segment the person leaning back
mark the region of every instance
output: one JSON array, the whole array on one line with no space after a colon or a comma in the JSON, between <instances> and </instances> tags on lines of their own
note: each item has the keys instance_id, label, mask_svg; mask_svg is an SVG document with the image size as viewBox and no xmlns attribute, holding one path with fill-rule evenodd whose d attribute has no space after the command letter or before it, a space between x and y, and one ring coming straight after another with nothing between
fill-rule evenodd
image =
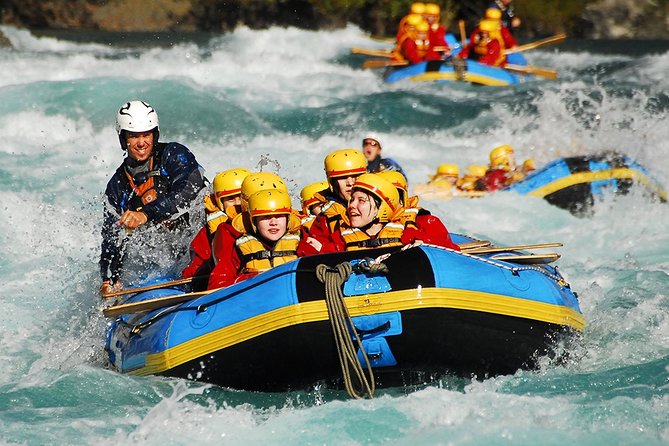
<instances>
[{"instance_id":1,"label":"person leaning back","mask_svg":"<svg viewBox=\"0 0 669 446\"><path fill-rule=\"evenodd\" d=\"M184 212L199 198L199 193L204 187L204 178L193 153L186 147L176 142L159 143L159 126L158 115L152 106L145 102L134 100L124 104L117 113L116 127L121 147L126 153L126 157L106 186L100 265L102 284L99 292L104 295L121 289L120 277L128 238L124 232L128 233L144 225L164 224L165 229L188 225L188 217Z\"/></svg>"}]
</instances>

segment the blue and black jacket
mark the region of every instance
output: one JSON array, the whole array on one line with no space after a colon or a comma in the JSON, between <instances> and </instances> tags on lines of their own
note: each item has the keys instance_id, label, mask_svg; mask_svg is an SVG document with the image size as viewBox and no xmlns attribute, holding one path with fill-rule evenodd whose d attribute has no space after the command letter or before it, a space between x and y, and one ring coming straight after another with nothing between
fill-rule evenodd
<instances>
[{"instance_id":1,"label":"blue and black jacket","mask_svg":"<svg viewBox=\"0 0 669 446\"><path fill-rule=\"evenodd\" d=\"M134 159L127 157L108 182L105 193L106 199L102 232L100 270L102 279L116 282L119 278L125 253L125 239L122 235L123 228L117 224L120 217L127 210L140 210L147 215L148 220L147 224L157 224L171 219L191 206L205 184L205 180L193 153L187 147L175 142L157 143L151 155L153 160L151 169L139 174L132 175ZM133 189L129 176L133 177L133 182L138 186L152 178L156 199L145 204Z\"/></svg>"}]
</instances>

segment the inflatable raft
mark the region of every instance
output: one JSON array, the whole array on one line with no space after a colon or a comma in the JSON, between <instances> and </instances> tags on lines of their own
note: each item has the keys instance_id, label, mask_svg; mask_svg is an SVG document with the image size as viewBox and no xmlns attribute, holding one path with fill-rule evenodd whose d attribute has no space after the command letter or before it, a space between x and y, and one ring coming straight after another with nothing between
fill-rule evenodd
<instances>
[{"instance_id":1,"label":"inflatable raft","mask_svg":"<svg viewBox=\"0 0 669 446\"><path fill-rule=\"evenodd\" d=\"M383 76L386 83L393 83L406 80L417 82L434 82L438 83L453 82L465 82L477 85L498 86L507 86L521 83L536 77L530 74L522 72L522 68L528 65L524 55L520 53L512 53L507 56L509 67L515 67L516 71L499 67L495 67L479 63L473 60L463 60L453 57L445 61L430 61L403 67L389 67ZM460 42L451 34L447 34L446 39L449 46L452 50L452 55L456 56L461 50Z\"/></svg>"},{"instance_id":2,"label":"inflatable raft","mask_svg":"<svg viewBox=\"0 0 669 446\"><path fill-rule=\"evenodd\" d=\"M649 173L647 169L627 156L615 153L605 153L600 155L571 157L556 160L533 172L522 180L509 186L504 190L541 198L556 206L567 210L576 215L590 215L595 201L608 195L623 195L628 193L635 184L641 187L646 194L663 202L667 202L667 192Z\"/></svg>"},{"instance_id":3,"label":"inflatable raft","mask_svg":"<svg viewBox=\"0 0 669 446\"><path fill-rule=\"evenodd\" d=\"M434 82L438 83L453 82L465 82L477 85L496 86L507 86L521 83L535 78L533 74L519 72L508 69L486 65L472 60L463 60L452 58L445 61L430 61L399 68L389 67L384 76L385 83L394 83L405 80L417 82ZM508 57L516 56L520 63L514 62L515 66L520 67L528 65L521 54L513 54Z\"/></svg>"},{"instance_id":4,"label":"inflatable raft","mask_svg":"<svg viewBox=\"0 0 669 446\"><path fill-rule=\"evenodd\" d=\"M340 288L355 331L361 342L355 355L366 372L372 372L375 385L384 387L420 384L447 373L478 377L512 373L519 369L535 367L540 356L556 354L555 346L581 332L585 325L576 295L555 268L545 263L555 259L529 255L524 252L505 252L505 248L485 254L473 250L461 252L426 245L405 250L373 250L319 255L301 258L229 287L200 296L186 302L141 313L120 315L110 325L105 348L111 368L134 375L163 375L202 381L237 389L255 391L282 391L308 388L319 383L341 389L343 372L333 327L332 298L317 272L350 265L353 270ZM119 307L163 297L182 291L160 289L136 295ZM454 235L454 241L461 243L472 239ZM382 271L360 267L382 264ZM365 260L383 255L376 263ZM354 337L353 329L348 325L348 336Z\"/></svg>"}]
</instances>

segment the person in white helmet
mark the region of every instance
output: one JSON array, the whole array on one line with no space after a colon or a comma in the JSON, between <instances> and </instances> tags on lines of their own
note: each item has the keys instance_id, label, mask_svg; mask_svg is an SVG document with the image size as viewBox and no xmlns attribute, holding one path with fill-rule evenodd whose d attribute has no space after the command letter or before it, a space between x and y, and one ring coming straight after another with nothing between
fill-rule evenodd
<instances>
[{"instance_id":1,"label":"person in white helmet","mask_svg":"<svg viewBox=\"0 0 669 446\"><path fill-rule=\"evenodd\" d=\"M367 161L367 173L377 173L385 170L398 171L406 177L406 175L401 167L397 162L390 158L382 158L381 155L383 149L380 137L375 132L368 132L362 140L362 151Z\"/></svg>"},{"instance_id":2,"label":"person in white helmet","mask_svg":"<svg viewBox=\"0 0 669 446\"><path fill-rule=\"evenodd\" d=\"M186 147L176 142L158 143L159 133L158 116L154 108L144 101L132 100L121 106L117 114L116 127L121 148L127 155L106 186L100 265L102 284L99 292L104 295L121 289L120 277L129 233L141 226L163 224L166 228L181 229L189 225L187 210L196 202L200 205L199 192L205 187L205 179L193 153Z\"/></svg>"}]
</instances>

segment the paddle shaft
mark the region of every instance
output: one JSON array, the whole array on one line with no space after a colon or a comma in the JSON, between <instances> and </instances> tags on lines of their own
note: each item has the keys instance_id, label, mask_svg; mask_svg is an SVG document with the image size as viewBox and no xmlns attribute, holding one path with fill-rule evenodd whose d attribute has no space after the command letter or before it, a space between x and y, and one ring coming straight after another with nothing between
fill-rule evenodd
<instances>
[{"instance_id":1,"label":"paddle shaft","mask_svg":"<svg viewBox=\"0 0 669 446\"><path fill-rule=\"evenodd\" d=\"M192 278L178 279L176 280L143 287L127 289L104 294L101 297L106 298L114 297L127 294L136 293L174 286L189 283L196 279L201 277L190 277Z\"/></svg>"},{"instance_id":2,"label":"paddle shaft","mask_svg":"<svg viewBox=\"0 0 669 446\"><path fill-rule=\"evenodd\" d=\"M502 67L509 71L515 72L517 73L533 75L538 77L542 77L553 80L557 78L558 74L557 71L545 68L537 67L530 65L524 66L508 64Z\"/></svg>"},{"instance_id":3,"label":"paddle shaft","mask_svg":"<svg viewBox=\"0 0 669 446\"><path fill-rule=\"evenodd\" d=\"M505 50L504 53L508 55L509 54L526 51L532 49L548 45L559 43L566 39L566 33L560 33L553 36L533 42L527 44L521 45Z\"/></svg>"},{"instance_id":4,"label":"paddle shaft","mask_svg":"<svg viewBox=\"0 0 669 446\"><path fill-rule=\"evenodd\" d=\"M466 249L462 250L468 254L481 254L486 253L505 252L522 250L546 248L559 247L564 245L561 243L545 243L541 244L522 245L503 247L489 247Z\"/></svg>"},{"instance_id":5,"label":"paddle shaft","mask_svg":"<svg viewBox=\"0 0 669 446\"><path fill-rule=\"evenodd\" d=\"M199 292L195 292L168 296L160 298L125 304L116 305L103 309L103 315L106 317L114 317L126 314L141 313L164 307L176 305L219 290L223 288L218 288Z\"/></svg>"},{"instance_id":6,"label":"paddle shaft","mask_svg":"<svg viewBox=\"0 0 669 446\"><path fill-rule=\"evenodd\" d=\"M461 45L464 49L464 47L466 40L465 21L463 20L459 20L458 25L459 23L459 28L461 43Z\"/></svg>"}]
</instances>

